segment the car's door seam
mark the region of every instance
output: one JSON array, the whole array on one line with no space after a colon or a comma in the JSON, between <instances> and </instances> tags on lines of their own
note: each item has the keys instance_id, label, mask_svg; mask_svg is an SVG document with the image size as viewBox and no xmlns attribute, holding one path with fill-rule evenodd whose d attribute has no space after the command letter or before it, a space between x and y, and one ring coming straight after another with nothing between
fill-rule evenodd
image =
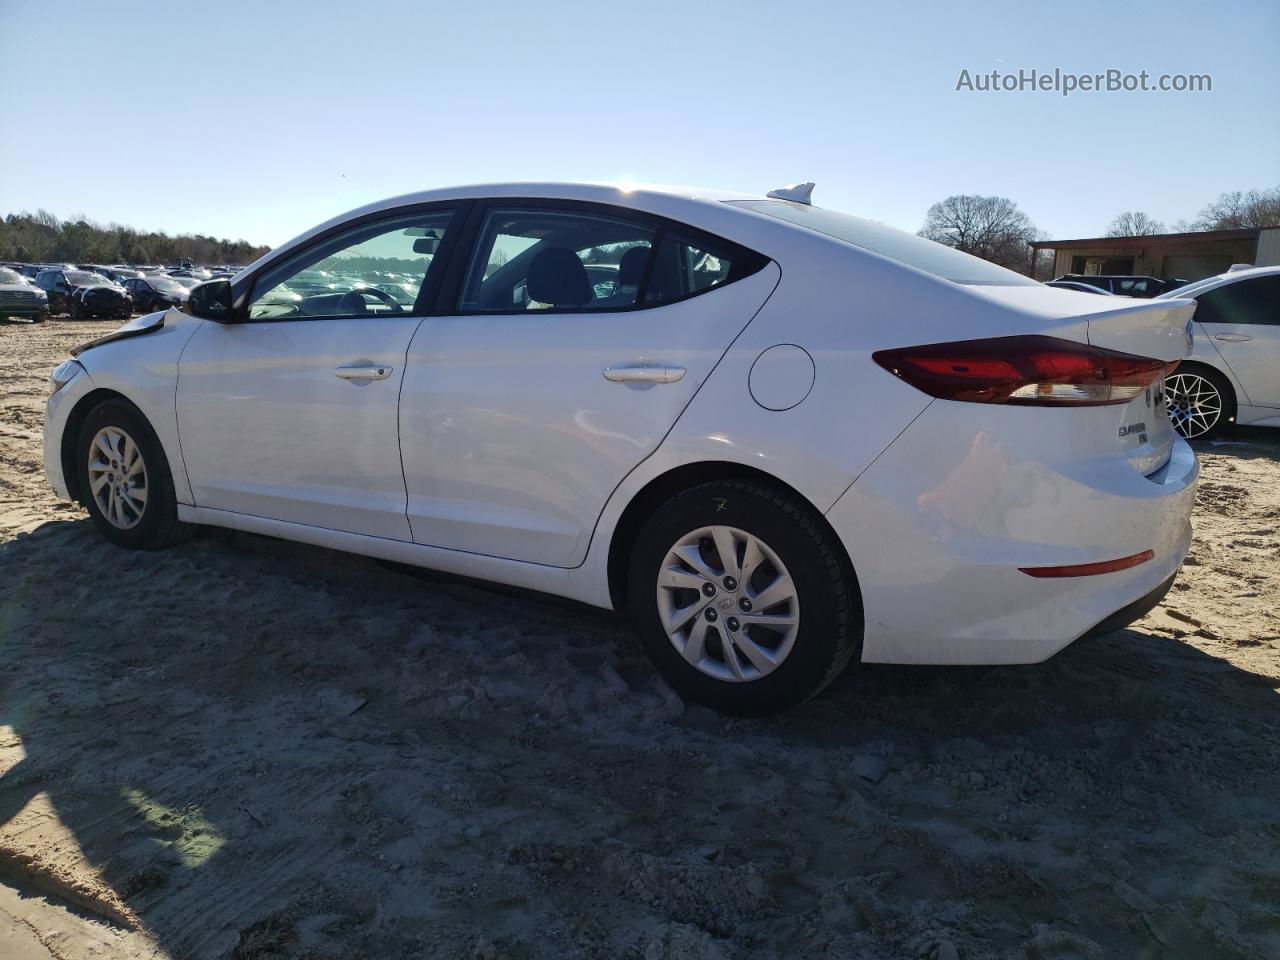
<instances>
[{"instance_id":1,"label":"car's door seam","mask_svg":"<svg viewBox=\"0 0 1280 960\"><path fill-rule=\"evenodd\" d=\"M578 563L562 569L574 570L583 567L589 557L601 519L619 489L636 470L658 452L694 400L714 374L723 360L769 302L780 285L782 277L782 266L775 260L771 259L767 261L778 268L778 278L758 307L735 335L716 360L649 453L627 470L610 491L601 507L593 526L582 557Z\"/></svg>"}]
</instances>

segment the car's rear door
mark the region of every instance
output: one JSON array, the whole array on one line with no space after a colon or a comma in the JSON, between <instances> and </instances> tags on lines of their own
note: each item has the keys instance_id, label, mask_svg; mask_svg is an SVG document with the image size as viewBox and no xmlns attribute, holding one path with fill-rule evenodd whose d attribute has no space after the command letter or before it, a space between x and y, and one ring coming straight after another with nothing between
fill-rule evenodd
<instances>
[{"instance_id":1,"label":"car's rear door","mask_svg":"<svg viewBox=\"0 0 1280 960\"><path fill-rule=\"evenodd\" d=\"M410 345L400 404L400 431L412 537L422 544L556 566L574 566L584 558L594 525L609 495L627 473L654 450L738 333L766 301L780 277L776 264L732 244L613 207L532 201L502 201L480 206L473 212L467 258L460 259L442 308L422 324ZM609 282L592 282L592 271L610 275Z\"/></svg>"},{"instance_id":2,"label":"car's rear door","mask_svg":"<svg viewBox=\"0 0 1280 960\"><path fill-rule=\"evenodd\" d=\"M1243 400L1257 406L1280 407L1280 275L1247 278L1217 287L1198 296L1195 319L1209 336L1247 395Z\"/></svg>"},{"instance_id":3,"label":"car's rear door","mask_svg":"<svg viewBox=\"0 0 1280 960\"><path fill-rule=\"evenodd\" d=\"M410 541L398 432L398 401L408 345L426 310L438 272L431 231L440 236L450 230L455 211L432 206L365 222L323 236L279 265L269 265L255 280L242 323L205 322L193 335L180 360L177 409L183 457L197 506L390 539ZM422 289L417 301L409 307L371 289L372 281L392 273ZM310 296L284 295L293 279L305 275L325 277Z\"/></svg>"}]
</instances>

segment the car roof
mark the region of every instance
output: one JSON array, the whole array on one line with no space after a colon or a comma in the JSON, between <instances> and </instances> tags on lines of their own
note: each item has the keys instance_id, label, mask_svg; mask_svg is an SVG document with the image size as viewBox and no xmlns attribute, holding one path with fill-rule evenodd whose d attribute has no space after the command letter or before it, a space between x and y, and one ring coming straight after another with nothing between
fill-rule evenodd
<instances>
[{"instance_id":1,"label":"car roof","mask_svg":"<svg viewBox=\"0 0 1280 960\"><path fill-rule=\"evenodd\" d=\"M645 212L697 225L710 211L735 211L727 202L738 200L765 200L765 195L696 187L628 183L526 181L461 185L399 195L374 202L331 218L270 251L267 255L249 266L253 266L293 249L316 235L353 219L417 204L458 200L521 198L593 202Z\"/></svg>"}]
</instances>

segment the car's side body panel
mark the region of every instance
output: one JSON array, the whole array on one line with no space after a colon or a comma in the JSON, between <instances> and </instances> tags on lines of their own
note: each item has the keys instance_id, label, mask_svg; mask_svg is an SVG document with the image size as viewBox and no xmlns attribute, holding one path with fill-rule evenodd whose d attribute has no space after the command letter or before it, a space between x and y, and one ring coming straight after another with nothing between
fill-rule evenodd
<instances>
[{"instance_id":1,"label":"car's side body panel","mask_svg":"<svg viewBox=\"0 0 1280 960\"><path fill-rule=\"evenodd\" d=\"M401 448L413 540L423 544L564 567L581 564L596 519L613 490L632 469L655 450L735 338L772 294L781 273L772 261L755 274L690 299L654 308L624 312L487 314L430 317L419 330L409 351L400 407ZM605 378L606 369L656 366L684 372L673 382L615 382Z\"/></svg>"},{"instance_id":2,"label":"car's side body panel","mask_svg":"<svg viewBox=\"0 0 1280 960\"><path fill-rule=\"evenodd\" d=\"M123 396L135 405L148 420L163 446L172 469L175 493L179 503L194 503L182 454L175 404L180 356L195 331L206 322L175 310L169 310L161 328L147 335L111 342L85 351L77 357L92 379L94 388L110 390Z\"/></svg>"},{"instance_id":3,"label":"car's side body panel","mask_svg":"<svg viewBox=\"0 0 1280 960\"><path fill-rule=\"evenodd\" d=\"M422 320L418 317L384 316L353 319L316 318L292 322L229 324L207 322L192 336L182 359L177 408L194 505L393 539L412 539L405 515L405 488L395 421L408 344ZM338 370L350 366L378 367L386 372L382 379L342 379Z\"/></svg>"}]
</instances>

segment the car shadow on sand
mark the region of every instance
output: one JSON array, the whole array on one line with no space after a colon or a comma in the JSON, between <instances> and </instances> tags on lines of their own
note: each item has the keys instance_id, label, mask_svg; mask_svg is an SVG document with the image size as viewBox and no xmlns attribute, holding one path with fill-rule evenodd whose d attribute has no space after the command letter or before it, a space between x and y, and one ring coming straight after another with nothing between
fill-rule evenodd
<instances>
[{"instance_id":1,"label":"car shadow on sand","mask_svg":"<svg viewBox=\"0 0 1280 960\"><path fill-rule=\"evenodd\" d=\"M682 705L661 682L617 619L566 603L391 571L362 558L245 535L208 535L163 554L122 552L100 541L85 521L55 521L8 542L0 558L0 877L143 931L171 957L395 956L793 956L840 948L865 956L924 955L945 940L968 955L1221 957L1280 953L1278 682L1140 627L1072 646L1043 665L1014 668L859 667L805 706L773 720L733 720Z\"/></svg>"}]
</instances>

